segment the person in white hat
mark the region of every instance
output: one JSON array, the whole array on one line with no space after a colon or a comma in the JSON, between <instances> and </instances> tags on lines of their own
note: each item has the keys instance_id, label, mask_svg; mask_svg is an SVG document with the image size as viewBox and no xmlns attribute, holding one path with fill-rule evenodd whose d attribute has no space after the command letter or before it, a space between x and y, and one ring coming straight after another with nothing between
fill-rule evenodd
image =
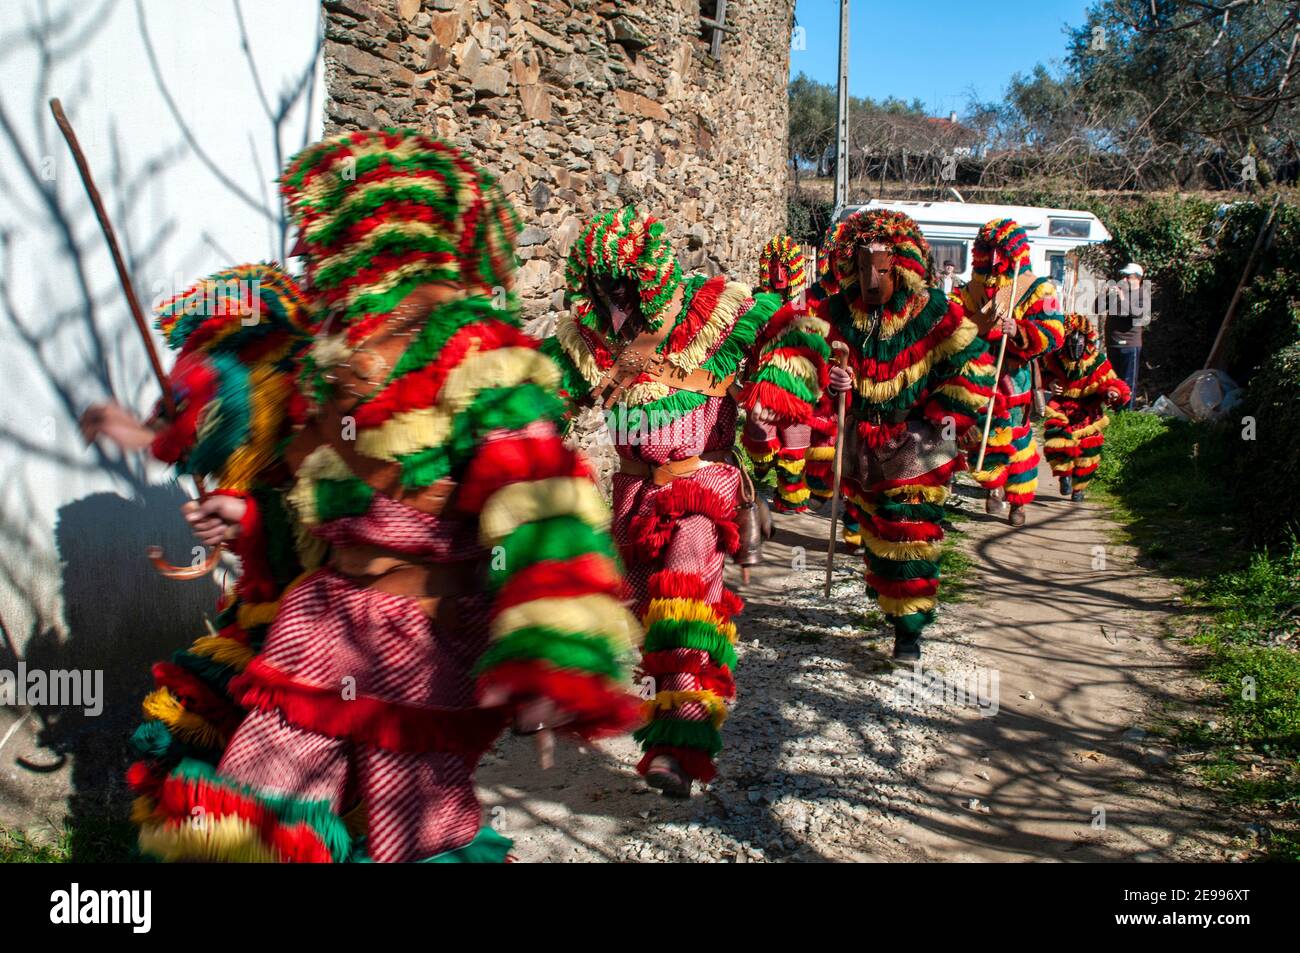
<instances>
[{"instance_id":1,"label":"person in white hat","mask_svg":"<svg viewBox=\"0 0 1300 953\"><path fill-rule=\"evenodd\" d=\"M1150 321L1150 316L1140 302L1149 301L1149 296L1143 296L1144 267L1131 261L1121 269L1122 282L1121 295L1110 298L1124 303L1117 314L1109 314L1106 323L1106 340L1107 356L1118 376L1128 385L1129 397L1127 408L1133 409L1137 391L1137 379L1144 328Z\"/></svg>"}]
</instances>

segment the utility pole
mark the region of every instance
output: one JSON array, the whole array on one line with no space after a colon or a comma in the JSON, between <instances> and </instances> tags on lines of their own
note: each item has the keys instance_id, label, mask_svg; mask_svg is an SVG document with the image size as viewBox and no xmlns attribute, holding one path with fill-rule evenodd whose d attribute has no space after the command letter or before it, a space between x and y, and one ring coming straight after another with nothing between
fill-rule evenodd
<instances>
[{"instance_id":1,"label":"utility pole","mask_svg":"<svg viewBox=\"0 0 1300 953\"><path fill-rule=\"evenodd\" d=\"M840 0L840 29L837 127L835 202L836 218L847 203L848 195L848 167L849 163L848 108L849 32L850 7L849 0Z\"/></svg>"}]
</instances>

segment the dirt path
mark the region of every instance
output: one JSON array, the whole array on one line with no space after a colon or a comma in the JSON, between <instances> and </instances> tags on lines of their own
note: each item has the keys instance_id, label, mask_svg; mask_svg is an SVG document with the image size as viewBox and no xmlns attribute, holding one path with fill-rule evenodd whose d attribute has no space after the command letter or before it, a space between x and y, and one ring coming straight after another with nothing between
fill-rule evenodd
<instances>
[{"instance_id":1,"label":"dirt path","mask_svg":"<svg viewBox=\"0 0 1300 953\"><path fill-rule=\"evenodd\" d=\"M961 487L965 546L977 565L967 600L946 606L929 634L921 676L888 663L891 636L867 616L859 560L842 553L830 602L820 595L827 523L824 516L778 517L780 529L766 564L747 588L737 678L741 696L725 728L720 779L688 803L671 801L646 790L631 770L637 754L629 738L583 750L564 749L550 773L532 768L529 745L510 738L486 761L479 778L494 826L515 840L520 860L740 860L1134 861L1224 859L1229 838L1213 808L1171 770L1171 753L1139 727L1161 711L1188 706L1197 692L1186 649L1162 638L1178 610L1174 586L1135 565L1132 554L1110 540L1113 525L1098 506L1061 500L1045 467L1039 477L1044 493L1019 531L985 517L972 489Z\"/></svg>"}]
</instances>

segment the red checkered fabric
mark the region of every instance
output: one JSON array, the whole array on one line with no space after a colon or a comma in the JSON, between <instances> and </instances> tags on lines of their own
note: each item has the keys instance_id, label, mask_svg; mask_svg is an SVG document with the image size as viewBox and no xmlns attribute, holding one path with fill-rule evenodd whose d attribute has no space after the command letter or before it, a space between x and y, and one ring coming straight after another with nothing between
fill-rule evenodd
<instances>
[{"instance_id":1,"label":"red checkered fabric","mask_svg":"<svg viewBox=\"0 0 1300 953\"><path fill-rule=\"evenodd\" d=\"M736 422L736 404L729 398L709 398L706 403L648 434L613 434L617 451L623 457L655 464L684 459L711 450L725 449L733 446Z\"/></svg>"},{"instance_id":2,"label":"red checkered fabric","mask_svg":"<svg viewBox=\"0 0 1300 953\"><path fill-rule=\"evenodd\" d=\"M317 734L287 723L278 713L256 710L249 714L222 759L217 771L230 780L253 787L259 794L283 796L303 801L326 800L335 814L344 812L359 799L364 803L367 822L365 852L376 862L413 862L468 844L481 827L481 810L473 785L474 758L445 752L398 753Z\"/></svg>"},{"instance_id":3,"label":"red checkered fabric","mask_svg":"<svg viewBox=\"0 0 1300 953\"><path fill-rule=\"evenodd\" d=\"M398 704L442 708L468 707L474 704L472 668L488 644L488 619L492 599L484 592L462 597L445 597L438 618L455 618L455 628L445 630L427 617L415 599L365 589L329 569L322 569L288 594L269 634L260 662L304 685L341 692L344 688L355 689L355 695Z\"/></svg>"},{"instance_id":4,"label":"red checkered fabric","mask_svg":"<svg viewBox=\"0 0 1300 953\"><path fill-rule=\"evenodd\" d=\"M415 554L436 561L461 561L480 555L477 521L472 519L434 516L421 512L387 497L376 494L367 512L359 516L335 519L316 528L315 534L333 545L374 545L406 554Z\"/></svg>"},{"instance_id":5,"label":"red checkered fabric","mask_svg":"<svg viewBox=\"0 0 1300 953\"><path fill-rule=\"evenodd\" d=\"M491 597L483 592L443 599L435 619L430 619L414 599L364 588L326 567L308 578L286 596L257 663L277 678L307 690L324 690L345 705L352 699L417 710L426 708L444 719L476 714L472 669L488 644ZM475 756L447 751L387 750L366 742L361 735L332 737L289 722L281 709L251 711L233 738L217 771L262 793L304 800L327 800L336 813L364 800L369 827L365 851L376 861L414 861L461 846L474 838L482 820L472 784ZM473 522L435 518L378 496L366 515L327 523L319 534L336 544L373 544L438 560L462 560L480 553Z\"/></svg>"}]
</instances>

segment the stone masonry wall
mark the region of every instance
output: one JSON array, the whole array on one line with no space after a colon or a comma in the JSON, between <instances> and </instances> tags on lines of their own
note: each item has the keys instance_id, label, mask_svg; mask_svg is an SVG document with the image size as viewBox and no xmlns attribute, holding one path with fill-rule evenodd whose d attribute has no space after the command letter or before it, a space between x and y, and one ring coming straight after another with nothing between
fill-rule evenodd
<instances>
[{"instance_id":1,"label":"stone masonry wall","mask_svg":"<svg viewBox=\"0 0 1300 953\"><path fill-rule=\"evenodd\" d=\"M324 0L328 132L391 125L419 127L465 147L499 176L523 218L521 293L535 318L562 309L563 256L587 215L633 202L645 205L665 220L686 271L727 272L739 280L756 281L756 256L766 238L785 226L787 83L794 0L731 0L725 20L739 32L724 35L721 60L714 60L700 22L702 0L644 0L636 3L578 0ZM704 15L711 16L716 3L704 0Z\"/></svg>"}]
</instances>

